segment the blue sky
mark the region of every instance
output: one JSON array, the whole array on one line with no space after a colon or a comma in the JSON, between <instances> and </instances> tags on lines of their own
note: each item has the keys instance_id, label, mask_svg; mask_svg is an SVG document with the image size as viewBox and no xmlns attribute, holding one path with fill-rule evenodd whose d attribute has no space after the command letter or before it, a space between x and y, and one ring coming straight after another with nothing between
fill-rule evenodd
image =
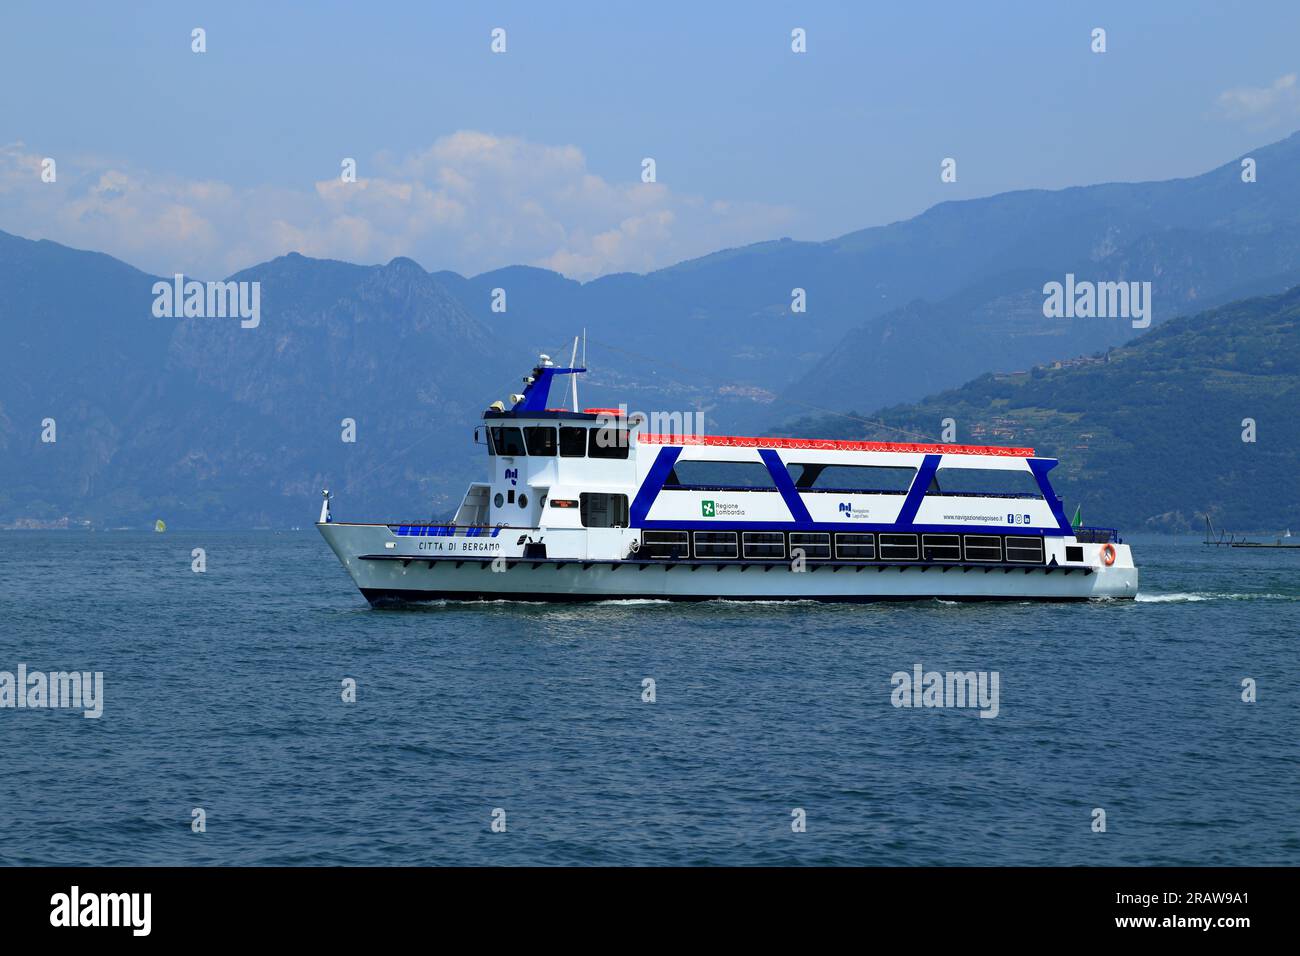
<instances>
[{"instance_id":1,"label":"blue sky","mask_svg":"<svg viewBox=\"0 0 1300 956\"><path fill-rule=\"evenodd\" d=\"M579 276L653 268L728 246L780 236L819 240L914 215L937 202L1019 189L1192 176L1299 128L1300 3L1218 3L543 3L524 3L139 3L5 4L0 19L0 230L104 250L153 272L227 273L291 249L370 263L408 254L428 268L477 272L522 261ZM495 56L488 48L493 27L507 29L507 53ZM343 157L358 160L358 184L338 181ZM958 182L940 183L939 163L956 157ZM41 183L39 161L56 158L58 182ZM793 27L807 29L808 53L789 50ZM640 183L642 158L655 158L658 183ZM1107 29L1107 53L1090 52L1092 28ZM191 52L190 30L207 30L207 53Z\"/></svg>"}]
</instances>

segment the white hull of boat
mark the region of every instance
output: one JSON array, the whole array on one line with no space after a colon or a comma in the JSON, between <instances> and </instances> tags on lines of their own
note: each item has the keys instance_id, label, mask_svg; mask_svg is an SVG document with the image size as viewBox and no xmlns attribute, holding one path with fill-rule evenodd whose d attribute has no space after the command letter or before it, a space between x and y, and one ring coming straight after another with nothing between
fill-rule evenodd
<instances>
[{"instance_id":1,"label":"white hull of boat","mask_svg":"<svg viewBox=\"0 0 1300 956\"><path fill-rule=\"evenodd\" d=\"M676 561L603 558L524 557L516 541L517 528L495 539L448 539L444 545L458 548L453 554L414 550L431 542L394 537L388 526L322 523L317 526L367 600L373 603L503 600L561 602L643 599L684 601L735 600L859 602L932 599L951 600L1059 601L1134 598L1139 578L1127 545L1115 545L1115 563L1107 567L1099 559L1086 566L1035 565L1025 566L962 564L805 561L796 569L787 561Z\"/></svg>"}]
</instances>

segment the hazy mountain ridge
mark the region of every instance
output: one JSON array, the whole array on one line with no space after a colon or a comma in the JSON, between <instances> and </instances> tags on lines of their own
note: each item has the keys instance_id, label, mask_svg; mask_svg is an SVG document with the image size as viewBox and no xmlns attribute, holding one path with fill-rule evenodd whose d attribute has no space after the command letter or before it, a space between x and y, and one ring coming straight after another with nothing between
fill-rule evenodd
<instances>
[{"instance_id":1,"label":"hazy mountain ridge","mask_svg":"<svg viewBox=\"0 0 1300 956\"><path fill-rule=\"evenodd\" d=\"M782 239L729 249L646 275L616 274L582 284L541 268L513 266L472 277L426 271L407 258L368 266L288 254L230 277L262 283L262 324L245 330L234 319L159 319L151 315L153 277L108 256L0 233L0 525L27 518L137 524L155 518L213 526L285 525L310 521L321 484L338 490L340 508L356 517L446 513L481 466L469 430L487 402L508 397L541 349L565 361L574 335L586 327L590 344L582 404L680 412L703 410L710 431L751 432L812 407L873 409L945 390L986 372L1016 370L1121 344L1135 335L1129 319L1044 320L1041 285L1070 271L1085 279L1153 281L1154 323L1239 296L1278 291L1300 280L1300 142L1300 134L1253 152L1260 182L1243 184L1236 160L1190 180L1020 192L938 205L913 219L814 243ZM808 313L790 314L791 289L807 290ZM339 441L344 417L357 420L357 443ZM40 442L41 421L57 420L58 442ZM506 311L492 311L493 289L505 290Z\"/></svg>"},{"instance_id":2,"label":"hazy mountain ridge","mask_svg":"<svg viewBox=\"0 0 1300 956\"><path fill-rule=\"evenodd\" d=\"M874 427L846 417L807 416L785 429L791 434L900 440L901 432L940 437L943 419L954 418L959 443L1032 445L1040 455L1061 457L1061 465L1052 473L1054 485L1072 510L1080 502L1088 523L1121 526L1127 530L1198 531L1208 511L1218 525L1241 530L1279 530L1300 525L1300 504L1294 495L1300 452L1300 286L1280 295L1246 300L1173 321L1115 350L1014 374L988 375L915 404L890 407L871 416L887 427ZM1243 420L1253 419L1256 441L1243 441Z\"/></svg>"}]
</instances>

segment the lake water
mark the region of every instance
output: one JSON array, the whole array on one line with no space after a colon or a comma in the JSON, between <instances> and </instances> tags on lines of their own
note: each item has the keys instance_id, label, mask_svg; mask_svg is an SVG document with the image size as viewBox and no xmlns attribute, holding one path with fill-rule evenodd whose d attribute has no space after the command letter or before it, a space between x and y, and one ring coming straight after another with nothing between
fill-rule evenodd
<instances>
[{"instance_id":1,"label":"lake water","mask_svg":"<svg viewBox=\"0 0 1300 956\"><path fill-rule=\"evenodd\" d=\"M0 670L102 671L103 717L86 720L79 710L0 709L0 864L1300 864L1300 680L1300 552L1208 550L1192 539L1134 540L1143 581L1138 601L1088 604L748 604L455 605L372 611L313 528L294 533L0 532ZM1000 710L992 720L972 709L894 708L891 674L927 670L998 672ZM207 550L207 572L191 571L191 548ZM1257 702L1242 702L1243 678L1257 681ZM342 701L343 679L357 681L356 702ZM203 809L207 832L191 831L193 809ZM1093 832L1094 808L1105 810L1106 832ZM804 811L807 832L793 832L794 810ZM655 702L643 702L644 679L654 680ZM494 810L504 811L505 832L493 832Z\"/></svg>"}]
</instances>

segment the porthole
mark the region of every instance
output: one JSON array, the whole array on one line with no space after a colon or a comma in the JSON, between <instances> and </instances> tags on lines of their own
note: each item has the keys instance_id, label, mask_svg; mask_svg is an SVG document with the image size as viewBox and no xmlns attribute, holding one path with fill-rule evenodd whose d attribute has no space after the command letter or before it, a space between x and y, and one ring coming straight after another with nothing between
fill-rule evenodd
<instances>
[{"instance_id":1,"label":"porthole","mask_svg":"<svg viewBox=\"0 0 1300 956\"><path fill-rule=\"evenodd\" d=\"M504 497L502 493L498 492L495 496L494 501L495 507L499 508L503 507L505 501Z\"/></svg>"},{"instance_id":2,"label":"porthole","mask_svg":"<svg viewBox=\"0 0 1300 956\"><path fill-rule=\"evenodd\" d=\"M526 494L521 493L518 497L518 503L521 508L526 508L528 504L528 498Z\"/></svg>"}]
</instances>

